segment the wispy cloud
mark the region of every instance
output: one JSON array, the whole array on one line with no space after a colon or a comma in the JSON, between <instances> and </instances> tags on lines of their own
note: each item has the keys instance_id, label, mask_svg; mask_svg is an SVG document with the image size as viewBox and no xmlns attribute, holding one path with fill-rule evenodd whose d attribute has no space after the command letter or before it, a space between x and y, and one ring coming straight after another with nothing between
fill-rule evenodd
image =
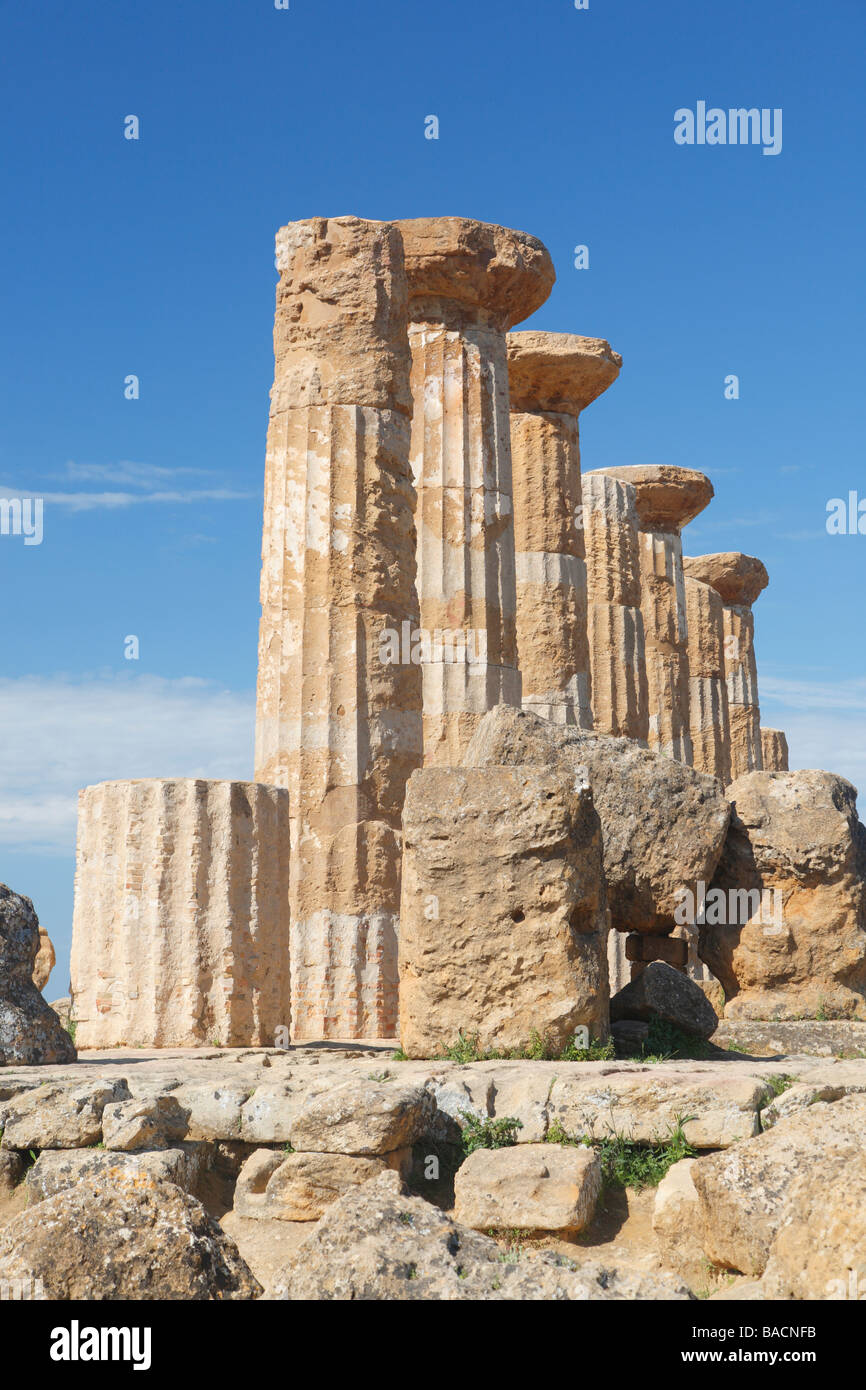
<instances>
[{"instance_id":1,"label":"wispy cloud","mask_svg":"<svg viewBox=\"0 0 866 1390\"><path fill-rule=\"evenodd\" d=\"M845 777L866 794L866 676L831 683L762 675L759 680L762 722L766 726L783 728L788 738L791 768L822 768Z\"/></svg>"},{"instance_id":2,"label":"wispy cloud","mask_svg":"<svg viewBox=\"0 0 866 1390\"><path fill-rule=\"evenodd\" d=\"M166 468L161 466L124 461L114 464L78 464L70 460L63 475L52 475L55 482L60 477L73 484L91 483L104 485L100 490L83 490L78 486L68 489L9 486L0 485L0 495L8 499L15 498L41 497L47 505L65 508L72 512L122 509L144 504L163 505L187 505L202 502L224 502L252 500L259 497L258 492L242 491L216 483L207 487L192 487L183 485L183 479L193 476L199 478L214 477L209 471L190 467Z\"/></svg>"},{"instance_id":3,"label":"wispy cloud","mask_svg":"<svg viewBox=\"0 0 866 1390\"><path fill-rule=\"evenodd\" d=\"M64 478L81 483L92 482L142 488L156 488L182 476L212 476L212 471L190 467L168 468L154 465L123 460L113 464L80 464L70 460L67 464Z\"/></svg>"},{"instance_id":4,"label":"wispy cloud","mask_svg":"<svg viewBox=\"0 0 866 1390\"><path fill-rule=\"evenodd\" d=\"M83 679L26 677L0 680L0 764L4 770L0 790L0 848L69 854L74 848L78 789L103 780L151 777L253 778L254 694L227 690L214 683L192 678L176 679L126 675Z\"/></svg>"}]
</instances>

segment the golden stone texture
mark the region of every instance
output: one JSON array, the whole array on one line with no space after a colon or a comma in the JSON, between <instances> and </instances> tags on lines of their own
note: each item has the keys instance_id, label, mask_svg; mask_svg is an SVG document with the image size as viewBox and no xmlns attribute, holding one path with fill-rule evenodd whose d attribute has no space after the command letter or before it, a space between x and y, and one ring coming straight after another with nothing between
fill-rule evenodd
<instances>
[{"instance_id":1,"label":"golden stone texture","mask_svg":"<svg viewBox=\"0 0 866 1390\"><path fill-rule=\"evenodd\" d=\"M606 341L567 334L520 332L508 336L517 595L517 638L523 705L558 723L592 729L591 680L587 622L587 584L580 471L579 414L617 377L622 360Z\"/></svg>"}]
</instances>

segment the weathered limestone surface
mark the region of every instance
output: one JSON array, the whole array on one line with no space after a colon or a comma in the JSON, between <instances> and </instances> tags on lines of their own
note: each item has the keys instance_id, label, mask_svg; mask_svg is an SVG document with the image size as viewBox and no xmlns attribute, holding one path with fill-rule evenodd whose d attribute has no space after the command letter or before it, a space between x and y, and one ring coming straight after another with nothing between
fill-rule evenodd
<instances>
[{"instance_id":1,"label":"weathered limestone surface","mask_svg":"<svg viewBox=\"0 0 866 1390\"><path fill-rule=\"evenodd\" d=\"M761 1132L760 1109L774 1094L766 1080L738 1069L715 1069L698 1064L673 1062L664 1066L631 1064L630 1070L608 1067L594 1073L579 1066L566 1072L561 1066L552 1081L547 1106L548 1123L558 1122L571 1137L588 1136L596 1140L622 1135L639 1143L664 1142L681 1119L686 1140L697 1148L723 1149Z\"/></svg>"},{"instance_id":2,"label":"weathered limestone surface","mask_svg":"<svg viewBox=\"0 0 866 1390\"><path fill-rule=\"evenodd\" d=\"M309 1152L341 1152L359 1156L379 1156L409 1147L427 1132L432 1117L433 1107L431 1098L422 1085L399 1081L375 1082L368 1079L362 1082L354 1081L307 1099L293 1120L290 1130L290 1143L295 1150Z\"/></svg>"},{"instance_id":3,"label":"weathered limestone surface","mask_svg":"<svg viewBox=\"0 0 866 1390\"><path fill-rule=\"evenodd\" d=\"M588 777L602 830L605 878L613 928L622 931L669 933L674 927L683 889L711 879L722 852L730 814L729 804L716 781L624 738L611 738L553 725L529 711L500 707L486 716L464 757L465 766L564 767L574 776Z\"/></svg>"},{"instance_id":4,"label":"weathered limestone surface","mask_svg":"<svg viewBox=\"0 0 866 1390\"><path fill-rule=\"evenodd\" d=\"M582 1230L593 1217L602 1186L602 1169L599 1157L592 1148L543 1143L474 1151L462 1164L455 1177L455 1220L477 1230L487 1232L491 1229L518 1229L575 1232Z\"/></svg>"},{"instance_id":5,"label":"weathered limestone surface","mask_svg":"<svg viewBox=\"0 0 866 1390\"><path fill-rule=\"evenodd\" d=\"M709 1258L719 1265L748 1274L761 1274L765 1270L775 1239L788 1215L796 1214L797 1184L803 1178L805 1188L815 1190L815 1180L820 1173L820 1189L825 1195L835 1189L846 1191L853 1176L862 1183L865 1177L863 1135L866 1124L866 1097L852 1096L830 1104L819 1103L724 1153L704 1156L695 1163L691 1175L700 1200L704 1234L704 1248Z\"/></svg>"},{"instance_id":6,"label":"weathered limestone surface","mask_svg":"<svg viewBox=\"0 0 866 1390\"><path fill-rule=\"evenodd\" d=\"M729 832L712 888L724 894L724 921L713 923L707 901L707 923L701 927L700 953L725 988L727 1019L792 1019L811 1017L866 1020L866 831L856 815L856 788L828 772L800 771L787 773L754 772L740 778L727 789L733 806Z\"/></svg>"},{"instance_id":7,"label":"weathered limestone surface","mask_svg":"<svg viewBox=\"0 0 866 1390\"><path fill-rule=\"evenodd\" d=\"M288 842L288 793L284 790L259 784L185 779L109 782L84 789L79 796L79 825L71 967L76 1035L81 1047L127 1044L185 1046L216 1040L225 1045L269 1044L289 1021Z\"/></svg>"},{"instance_id":8,"label":"weathered limestone surface","mask_svg":"<svg viewBox=\"0 0 866 1390\"><path fill-rule=\"evenodd\" d=\"M517 1262L502 1261L502 1248L491 1239L451 1220L443 1211L404 1190L396 1173L387 1173L352 1190L331 1206L304 1246L302 1256L277 1273L266 1297L292 1301L351 1300L426 1301L486 1301L687 1299L687 1288L673 1276L613 1267L607 1262L588 1261L579 1268L551 1252L528 1255Z\"/></svg>"},{"instance_id":9,"label":"weathered limestone surface","mask_svg":"<svg viewBox=\"0 0 866 1390\"><path fill-rule=\"evenodd\" d=\"M517 599L517 643L522 682L522 704L554 722L593 729L587 622L587 587L580 469L579 414L617 378L622 360L606 341L569 334L526 331L508 335Z\"/></svg>"},{"instance_id":10,"label":"weathered limestone surface","mask_svg":"<svg viewBox=\"0 0 866 1390\"><path fill-rule=\"evenodd\" d=\"M641 610L640 552L634 487L600 472L590 472L582 476L582 514L586 554L588 605L588 635L594 731L647 743L649 727L649 701L647 684L644 622Z\"/></svg>"},{"instance_id":11,"label":"weathered limestone surface","mask_svg":"<svg viewBox=\"0 0 866 1390\"><path fill-rule=\"evenodd\" d=\"M56 956L53 944L45 928L39 925L39 944L33 972L33 981L37 989L41 991L47 984L56 962Z\"/></svg>"},{"instance_id":12,"label":"weathered limestone surface","mask_svg":"<svg viewBox=\"0 0 866 1390\"><path fill-rule=\"evenodd\" d=\"M731 737L731 781L750 771L762 770L763 762L752 605L769 581L766 569L759 559L737 552L724 552L696 557L686 557L683 562L686 575L710 585L721 597L723 604L725 667Z\"/></svg>"},{"instance_id":13,"label":"weathered limestone surface","mask_svg":"<svg viewBox=\"0 0 866 1390\"><path fill-rule=\"evenodd\" d=\"M40 947L40 927L31 899L15 893L0 882L0 1067L9 1064L37 1065L73 1061L76 1055L74 1044L57 1016L43 998L33 979Z\"/></svg>"},{"instance_id":14,"label":"weathered limestone surface","mask_svg":"<svg viewBox=\"0 0 866 1390\"><path fill-rule=\"evenodd\" d=\"M555 279L551 258L541 242L523 233L461 218L446 217L400 221L408 277L413 400L411 466L417 493L417 581L420 609L425 764L456 764L483 712L501 702L520 705L521 687L517 653L515 559L506 331L544 303Z\"/></svg>"},{"instance_id":15,"label":"weathered limestone surface","mask_svg":"<svg viewBox=\"0 0 866 1390\"><path fill-rule=\"evenodd\" d=\"M666 465L624 467L599 471L633 485L640 537L641 606L644 624L649 708L649 747L688 765L693 761L689 708L689 661L681 529L707 506L714 495L711 481L699 471Z\"/></svg>"},{"instance_id":16,"label":"weathered limestone surface","mask_svg":"<svg viewBox=\"0 0 866 1390\"><path fill-rule=\"evenodd\" d=\"M293 1034L299 1038L393 1034L396 1018L396 944L399 897L399 820L406 777L421 760L421 677L419 667L392 651L405 626L416 628L414 496L408 465L411 405L407 286L401 237L391 225L346 217L290 223L277 234L278 289L274 333L275 365L266 461L255 776L291 792Z\"/></svg>"},{"instance_id":17,"label":"weathered limestone surface","mask_svg":"<svg viewBox=\"0 0 866 1390\"><path fill-rule=\"evenodd\" d=\"M594 1038L605 1038L608 1032L607 915L599 822L586 781L565 768L489 767L462 769L425 769L410 778L404 814L404 851L400 957L400 1034L403 1050L415 1057L439 1056L461 1034L478 1035L482 1048L526 1046L533 1030L564 1046L582 1024Z\"/></svg>"},{"instance_id":18,"label":"weathered limestone surface","mask_svg":"<svg viewBox=\"0 0 866 1390\"><path fill-rule=\"evenodd\" d=\"M0 1125L4 1147L38 1151L57 1148L84 1148L102 1141L102 1114L108 1104L131 1098L124 1079L114 1079L67 1086L58 1082L48 1082L0 1104Z\"/></svg>"},{"instance_id":19,"label":"weathered limestone surface","mask_svg":"<svg viewBox=\"0 0 866 1390\"><path fill-rule=\"evenodd\" d=\"M685 587L689 672L689 715L694 767L717 778L726 786L731 780L731 740L725 665L725 643L724 610L720 595L708 584L686 574Z\"/></svg>"},{"instance_id":20,"label":"weathered limestone surface","mask_svg":"<svg viewBox=\"0 0 866 1390\"><path fill-rule=\"evenodd\" d=\"M576 1062L493 1061L465 1064L447 1061L394 1061L393 1045L373 1050L300 1045L285 1050L121 1049L82 1053L78 1063L48 1068L10 1067L0 1070L0 1105L24 1114L26 1101L45 1081L68 1095L43 1108L42 1099L32 1102L26 1123L7 1131L0 1153L10 1152L5 1139L36 1140L45 1153L100 1156L112 1164L143 1158L148 1151L118 1153L92 1146L112 1141L116 1116L133 1111L129 1101L106 1101L101 1126L88 1120L88 1148L81 1150L82 1130L74 1119L82 1086L96 1092L118 1086L137 1103L175 1100L187 1119L187 1134L178 1147L193 1158L217 1145L283 1146L295 1140L299 1152L311 1152L309 1137L323 1145L319 1151L386 1160L405 1151L391 1146L436 1137L454 1142L466 1111L481 1119L519 1118L518 1144L541 1143L557 1117L569 1133L631 1132L643 1139L664 1138L676 1113L695 1117L686 1124L687 1137L700 1148L718 1148L761 1131L761 1116L775 1099L767 1078L794 1075L818 1097L848 1095L866 1089L866 1056L845 1062L808 1054L743 1059L725 1053L705 1062L675 1061L654 1065L634 1061ZM832 1025L812 1024L816 1037ZM171 1148L155 1151L163 1156L177 1153ZM407 1088L413 1095L409 1109L405 1104ZM36 1111L45 1110L37 1128Z\"/></svg>"},{"instance_id":21,"label":"weathered limestone surface","mask_svg":"<svg viewBox=\"0 0 866 1390\"><path fill-rule=\"evenodd\" d=\"M285 1221L317 1221L327 1208L352 1188L387 1170L384 1159L333 1153L287 1153L262 1148L251 1155L242 1168L234 1194L233 1208L239 1216L249 1219L273 1219Z\"/></svg>"},{"instance_id":22,"label":"weathered limestone surface","mask_svg":"<svg viewBox=\"0 0 866 1390\"><path fill-rule=\"evenodd\" d=\"M786 735L783 731L762 726L760 731L762 752L762 770L769 772L787 772L789 768L789 753Z\"/></svg>"},{"instance_id":23,"label":"weathered limestone surface","mask_svg":"<svg viewBox=\"0 0 866 1390\"><path fill-rule=\"evenodd\" d=\"M849 1152L841 1163L821 1152L797 1175L790 1189L787 1214L775 1238L760 1286L763 1298L771 1300L799 1300L864 1301L866 1294L866 1159L862 1146ZM826 1118L829 1126L834 1126L835 1107Z\"/></svg>"},{"instance_id":24,"label":"weathered limestone surface","mask_svg":"<svg viewBox=\"0 0 866 1390\"><path fill-rule=\"evenodd\" d=\"M13 1219L0 1233L0 1282L18 1281L41 1288L46 1300L231 1300L256 1298L262 1291L233 1243L207 1214L199 1202L171 1182L149 1181L141 1175L124 1179L114 1175L108 1180L87 1180L48 1199Z\"/></svg>"},{"instance_id":25,"label":"weathered limestone surface","mask_svg":"<svg viewBox=\"0 0 866 1390\"><path fill-rule=\"evenodd\" d=\"M653 1210L652 1225L657 1244L666 1266L694 1285L706 1279L706 1258L703 1248L703 1228L698 1195L694 1185L692 1174L696 1159L686 1158L673 1165L658 1186Z\"/></svg>"}]
</instances>

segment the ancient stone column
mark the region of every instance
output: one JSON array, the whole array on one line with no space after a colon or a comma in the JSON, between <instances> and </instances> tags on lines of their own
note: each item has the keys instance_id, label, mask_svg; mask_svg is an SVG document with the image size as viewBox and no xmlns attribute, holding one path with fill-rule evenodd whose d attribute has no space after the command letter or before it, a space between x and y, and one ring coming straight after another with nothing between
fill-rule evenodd
<instances>
[{"instance_id":1,"label":"ancient stone column","mask_svg":"<svg viewBox=\"0 0 866 1390\"><path fill-rule=\"evenodd\" d=\"M548 296L555 277L549 254L539 241L523 233L460 218L447 217L400 222L409 280L413 408L411 463L419 500L416 509L420 638L418 649L423 671L424 765L457 765L482 715L500 702L520 706L521 684L517 653L515 563L506 330L536 310Z\"/></svg>"},{"instance_id":2,"label":"ancient stone column","mask_svg":"<svg viewBox=\"0 0 866 1390\"><path fill-rule=\"evenodd\" d=\"M600 733L626 737L646 743L648 736L648 703L644 627L640 604L641 595L639 541L634 487L602 472L590 472L582 476L582 515L585 539L588 600L588 636L594 729Z\"/></svg>"},{"instance_id":3,"label":"ancient stone column","mask_svg":"<svg viewBox=\"0 0 866 1390\"><path fill-rule=\"evenodd\" d=\"M685 587L689 666L689 712L694 768L718 778L725 786L730 780L731 737L724 655L724 618L722 601L718 593L709 585L686 574Z\"/></svg>"},{"instance_id":4,"label":"ancient stone column","mask_svg":"<svg viewBox=\"0 0 866 1390\"><path fill-rule=\"evenodd\" d=\"M508 335L516 573L518 659L522 678L522 704L555 723L592 729L591 684L587 623L587 586L580 469L579 414L617 378L622 358L603 340L572 335L527 331Z\"/></svg>"},{"instance_id":5,"label":"ancient stone column","mask_svg":"<svg viewBox=\"0 0 866 1390\"><path fill-rule=\"evenodd\" d=\"M71 965L73 1012L78 1046L273 1046L290 1022L288 791L252 783L184 779L107 782L80 792Z\"/></svg>"},{"instance_id":6,"label":"ancient stone column","mask_svg":"<svg viewBox=\"0 0 866 1390\"><path fill-rule=\"evenodd\" d=\"M607 468L599 471L633 484L640 536L641 606L644 622L649 710L649 748L689 765L693 759L689 711L689 667L681 531L711 501L714 491L709 479L698 471L665 465Z\"/></svg>"},{"instance_id":7,"label":"ancient stone column","mask_svg":"<svg viewBox=\"0 0 866 1390\"><path fill-rule=\"evenodd\" d=\"M787 772L789 768L789 753L786 735L783 731L765 727L760 727L761 739L763 770L770 772Z\"/></svg>"},{"instance_id":8,"label":"ancient stone column","mask_svg":"<svg viewBox=\"0 0 866 1390\"><path fill-rule=\"evenodd\" d=\"M292 834L292 948L293 1036L299 1039L393 1035L396 1027L400 846L399 831L406 778L421 761L421 674L403 638L418 625L415 567L414 491L409 470L411 400L407 286L400 235L392 225L345 217L291 223L277 234L278 291L274 333L275 362L266 463L256 744L256 779L289 787Z\"/></svg>"},{"instance_id":9,"label":"ancient stone column","mask_svg":"<svg viewBox=\"0 0 866 1390\"><path fill-rule=\"evenodd\" d=\"M725 642L725 667L731 736L731 758L730 779L735 780L745 772L763 770L763 764L752 605L769 581L766 569L760 560L737 552L726 552L695 557L687 557L684 562L686 574L712 586L722 598Z\"/></svg>"}]
</instances>

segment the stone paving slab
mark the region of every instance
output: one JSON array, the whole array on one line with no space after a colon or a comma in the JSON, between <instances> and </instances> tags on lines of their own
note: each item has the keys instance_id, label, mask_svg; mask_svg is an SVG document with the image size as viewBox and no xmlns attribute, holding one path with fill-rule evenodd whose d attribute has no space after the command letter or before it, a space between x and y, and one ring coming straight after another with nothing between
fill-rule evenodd
<instances>
[{"instance_id":1,"label":"stone paving slab","mask_svg":"<svg viewBox=\"0 0 866 1390\"><path fill-rule=\"evenodd\" d=\"M78 1063L62 1066L0 1069L0 1128L4 1103L49 1082L79 1088L83 1082L124 1080L134 1100L151 1100L172 1094L189 1114L187 1141L238 1141L262 1146L288 1143L294 1119L305 1101L351 1082L387 1089L387 1083L423 1085L435 1101L430 1137L454 1140L463 1112L481 1117L520 1119L519 1143L538 1143L556 1120L568 1133L602 1135L618 1133L642 1143L663 1139L679 1117L684 1120L686 1137L700 1149L722 1148L761 1131L761 1112L772 1104L776 1089L792 1086L830 1089L836 1096L866 1088L866 1059L841 1060L801 1054L754 1059L732 1054L699 1061L672 1061L656 1064L628 1061L577 1062L493 1061L470 1063L394 1061L390 1044L360 1048L306 1047L283 1050L127 1049L82 1053Z\"/></svg>"}]
</instances>

